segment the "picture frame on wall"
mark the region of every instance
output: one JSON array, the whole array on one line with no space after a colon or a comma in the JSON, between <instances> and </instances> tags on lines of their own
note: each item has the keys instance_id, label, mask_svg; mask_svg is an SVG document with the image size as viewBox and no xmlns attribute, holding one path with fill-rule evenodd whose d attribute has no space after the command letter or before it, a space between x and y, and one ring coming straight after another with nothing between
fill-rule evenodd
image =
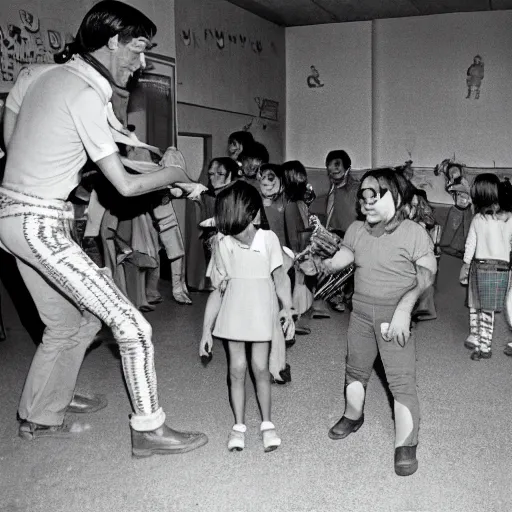
<instances>
[{"instance_id":1,"label":"picture frame on wall","mask_svg":"<svg viewBox=\"0 0 512 512\"><path fill-rule=\"evenodd\" d=\"M170 146L177 146L178 135L177 118L176 71L176 64L174 58L149 52L145 53L146 67L137 80L137 84L131 93L128 111L132 118L136 117L144 126L142 137L149 143L164 149Z\"/></svg>"}]
</instances>

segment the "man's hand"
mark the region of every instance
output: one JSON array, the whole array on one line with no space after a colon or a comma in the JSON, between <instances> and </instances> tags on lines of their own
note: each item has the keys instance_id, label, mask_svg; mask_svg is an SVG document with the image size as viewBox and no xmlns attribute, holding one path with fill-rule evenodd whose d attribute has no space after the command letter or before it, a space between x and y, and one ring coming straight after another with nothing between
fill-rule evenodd
<instances>
[{"instance_id":1,"label":"man's hand","mask_svg":"<svg viewBox=\"0 0 512 512\"><path fill-rule=\"evenodd\" d=\"M391 341L392 340L396 341L401 347L404 347L410 337L411 315L407 311L397 308L394 313L387 334L386 338Z\"/></svg>"},{"instance_id":2,"label":"man's hand","mask_svg":"<svg viewBox=\"0 0 512 512\"><path fill-rule=\"evenodd\" d=\"M187 195L187 199L195 200L199 200L202 193L206 192L208 189L207 187L199 183L194 183L176 183L172 186L181 188Z\"/></svg>"}]
</instances>

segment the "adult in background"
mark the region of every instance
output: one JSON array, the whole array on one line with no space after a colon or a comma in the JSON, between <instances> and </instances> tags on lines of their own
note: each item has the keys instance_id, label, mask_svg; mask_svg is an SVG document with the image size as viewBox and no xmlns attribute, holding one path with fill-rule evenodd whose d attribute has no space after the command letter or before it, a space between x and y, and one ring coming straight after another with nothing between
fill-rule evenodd
<instances>
[{"instance_id":1,"label":"adult in background","mask_svg":"<svg viewBox=\"0 0 512 512\"><path fill-rule=\"evenodd\" d=\"M349 321L345 384L345 411L343 417L329 430L329 437L336 440L345 438L363 425L366 389L376 357L380 354L390 390L394 398L395 438L395 472L401 476L412 475L419 465L416 456L420 413L416 384L416 358L415 339L410 333L411 313L418 298L432 284L437 269L432 240L423 227L408 219L399 181L393 169L379 169L366 172L358 190L359 208L366 220L353 222L347 230L340 251L324 262L324 271L331 272L345 268L353 259L355 264L353 307Z\"/></svg>"},{"instance_id":2,"label":"adult in background","mask_svg":"<svg viewBox=\"0 0 512 512\"><path fill-rule=\"evenodd\" d=\"M80 172L88 155L123 196L135 196L165 188L178 181L189 182L180 152L171 149L168 154L169 165L149 174L128 174L121 162L111 129L108 104L112 94L112 83L124 88L129 79L144 63L144 54L156 32L156 26L138 10L115 0L105 0L95 5L85 16L70 51L75 54L71 61L42 72L28 70L29 82L10 139L5 173L0 193L0 244L16 257L19 269L46 326L42 344L38 347L26 380L18 410L20 420L19 435L26 440L48 437L71 437L73 429L64 422L64 416L71 399L85 351L101 326L100 318L110 328L119 345L125 378L134 411L130 421L132 436L132 454L137 457L190 451L207 443L207 437L202 433L176 431L165 425L165 415L158 400L151 327L141 314L118 289L109 275L93 262L72 239L73 207L65 200L80 181Z\"/></svg>"}]
</instances>

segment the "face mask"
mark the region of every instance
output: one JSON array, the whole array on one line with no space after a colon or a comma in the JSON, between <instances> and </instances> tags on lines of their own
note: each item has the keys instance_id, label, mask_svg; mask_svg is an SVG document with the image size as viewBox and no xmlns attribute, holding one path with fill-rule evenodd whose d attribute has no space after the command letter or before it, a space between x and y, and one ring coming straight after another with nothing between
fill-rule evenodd
<instances>
[{"instance_id":1,"label":"face mask","mask_svg":"<svg viewBox=\"0 0 512 512\"><path fill-rule=\"evenodd\" d=\"M361 194L358 193L358 196L362 196L360 199L361 211L366 217L367 222L372 225L381 223L385 224L392 219L395 214L396 210L392 194L386 189L382 188L378 191L371 188L361 189Z\"/></svg>"},{"instance_id":2,"label":"face mask","mask_svg":"<svg viewBox=\"0 0 512 512\"><path fill-rule=\"evenodd\" d=\"M281 182L279 178L273 172L269 171L264 171L261 175L260 181L260 185L261 193L265 198L269 198L274 196L280 193L281 189Z\"/></svg>"},{"instance_id":3,"label":"face mask","mask_svg":"<svg viewBox=\"0 0 512 512\"><path fill-rule=\"evenodd\" d=\"M359 200L363 202L367 205L373 205L383 197L388 191L388 189L380 187L378 191L373 188L370 187L366 188L362 188L358 191L357 196Z\"/></svg>"}]
</instances>

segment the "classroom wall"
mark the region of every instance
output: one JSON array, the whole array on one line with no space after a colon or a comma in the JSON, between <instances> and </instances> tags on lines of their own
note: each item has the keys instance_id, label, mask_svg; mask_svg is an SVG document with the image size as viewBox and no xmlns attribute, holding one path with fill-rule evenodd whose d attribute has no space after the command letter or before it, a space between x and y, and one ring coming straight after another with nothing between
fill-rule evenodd
<instances>
[{"instance_id":1,"label":"classroom wall","mask_svg":"<svg viewBox=\"0 0 512 512\"><path fill-rule=\"evenodd\" d=\"M375 164L380 165L407 159L409 149L416 165L433 166L445 158L454 157L470 166L505 167L512 165L512 153L509 148L512 135L512 104L510 97L512 78L512 11L438 15L400 20L380 20L375 22L375 131L374 146ZM482 55L485 72L479 100L467 99L466 73L476 54Z\"/></svg>"},{"instance_id":2,"label":"classroom wall","mask_svg":"<svg viewBox=\"0 0 512 512\"><path fill-rule=\"evenodd\" d=\"M284 29L258 17L224 0L175 0L176 34L178 114L178 129L180 133L198 133L212 136L212 156L225 156L228 134L234 131L248 128L256 138L266 145L273 160L280 161L284 152L285 99L285 40ZM271 100L270 108L265 108L262 114L270 119L260 117L260 108L265 100Z\"/></svg>"},{"instance_id":3,"label":"classroom wall","mask_svg":"<svg viewBox=\"0 0 512 512\"><path fill-rule=\"evenodd\" d=\"M423 17L389 19L371 22L339 24L291 28L286 30L287 52L287 123L286 158L301 157L309 167L323 168L326 151L333 145L344 147L350 153L355 168L400 164L411 157L417 167L433 167L446 158L453 157L469 166L486 167L508 167L512 165L512 153L509 148L512 132L512 103L509 99L512 76L512 31L512 11L500 11L438 15ZM466 99L466 73L476 54L482 55L486 67L479 100ZM316 66L325 87L309 89L305 81L311 64Z\"/></svg>"},{"instance_id":4,"label":"classroom wall","mask_svg":"<svg viewBox=\"0 0 512 512\"><path fill-rule=\"evenodd\" d=\"M354 167L369 167L371 163L371 110L372 106L371 41L371 22L359 22L286 28L286 78L287 100L286 139L286 160L299 159L308 167L324 167L325 156L332 149L345 148L352 157ZM311 66L316 66L322 86L308 87L308 78L312 73Z\"/></svg>"},{"instance_id":5,"label":"classroom wall","mask_svg":"<svg viewBox=\"0 0 512 512\"><path fill-rule=\"evenodd\" d=\"M21 67L32 62L53 62L53 54L61 50L66 42L72 39L78 29L83 16L96 2L95 0L73 0L72 5L66 0L13 0L10 2L2 1L0 7L0 93L9 91ZM125 2L137 8L154 21L159 29L155 39L157 46L153 51L170 57L175 57L175 45L174 0L126 0Z\"/></svg>"}]
</instances>

